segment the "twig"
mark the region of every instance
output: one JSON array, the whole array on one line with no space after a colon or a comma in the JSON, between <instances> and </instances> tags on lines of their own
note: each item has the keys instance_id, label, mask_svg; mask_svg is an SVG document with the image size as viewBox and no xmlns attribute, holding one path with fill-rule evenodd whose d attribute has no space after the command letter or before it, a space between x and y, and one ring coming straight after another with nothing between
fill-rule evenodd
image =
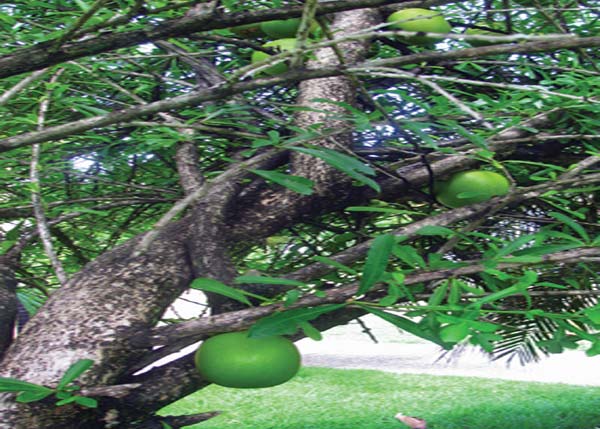
<instances>
[{"instance_id":1,"label":"twig","mask_svg":"<svg viewBox=\"0 0 600 429\"><path fill-rule=\"evenodd\" d=\"M376 344L379 342L373 333L373 331L366 324L361 318L357 318L356 320L359 325L361 326L362 330L362 332L366 334L372 341L372 342Z\"/></svg>"},{"instance_id":2,"label":"twig","mask_svg":"<svg viewBox=\"0 0 600 429\"><path fill-rule=\"evenodd\" d=\"M187 208L200 199L206 196L218 186L234 180L247 173L247 170L263 162L275 154L275 151L269 151L245 161L236 164L217 177L214 181L204 184L173 205L169 211L154 224L152 230L147 232L136 246L132 253L132 257L137 257L144 253L158 236L164 227L168 224Z\"/></svg>"},{"instance_id":3,"label":"twig","mask_svg":"<svg viewBox=\"0 0 600 429\"><path fill-rule=\"evenodd\" d=\"M46 254L50 261L56 276L60 283L64 285L68 279L63 267L54 250L49 226L45 214L41 194L41 184L39 176L39 162L41 150L41 144L37 143L32 146L32 152L30 169L31 197L34 215L36 220L38 232ZM65 69L61 68L50 78L48 90L43 100L41 101L38 116L38 130L43 130L45 121L46 114L49 108L52 90L52 86L58 79Z\"/></svg>"},{"instance_id":4,"label":"twig","mask_svg":"<svg viewBox=\"0 0 600 429\"><path fill-rule=\"evenodd\" d=\"M45 74L49 70L46 68L39 70L33 72L28 76L23 79L11 88L3 93L0 97L0 106L4 105L13 97L30 84Z\"/></svg>"},{"instance_id":5,"label":"twig","mask_svg":"<svg viewBox=\"0 0 600 429\"><path fill-rule=\"evenodd\" d=\"M481 81L452 77L431 75L419 75L404 71L399 71L395 69L378 67L370 67L365 69L357 68L352 68L351 71L361 74L367 74L371 77L375 76L388 77L407 78L414 79L419 81L423 79L445 81L470 85L491 87L496 88L538 92L545 95L552 96L556 96L577 101L595 104L600 104L600 98L595 97L591 98L572 95L548 90L542 86L534 85L523 85L500 83Z\"/></svg>"},{"instance_id":6,"label":"twig","mask_svg":"<svg viewBox=\"0 0 600 429\"><path fill-rule=\"evenodd\" d=\"M575 165L572 169L561 175L560 179L567 179L572 178L576 176L586 169L599 162L600 162L600 156L590 156Z\"/></svg>"},{"instance_id":7,"label":"twig","mask_svg":"<svg viewBox=\"0 0 600 429\"><path fill-rule=\"evenodd\" d=\"M418 81L431 88L446 98L454 104L461 110L474 118L486 128L489 130L493 130L494 126L488 122L482 114L472 109L460 100L440 86L434 82L424 76L416 75L413 77Z\"/></svg>"},{"instance_id":8,"label":"twig","mask_svg":"<svg viewBox=\"0 0 600 429\"><path fill-rule=\"evenodd\" d=\"M307 41L312 23L313 23L318 2L317 0L307 0L305 3L304 8L296 38L296 43L290 63L290 68L295 68L301 66L303 63L304 52L307 47Z\"/></svg>"},{"instance_id":9,"label":"twig","mask_svg":"<svg viewBox=\"0 0 600 429\"><path fill-rule=\"evenodd\" d=\"M96 0L72 26L61 36L55 41L50 49L53 52L57 52L65 42L69 40L103 5L108 0Z\"/></svg>"}]
</instances>

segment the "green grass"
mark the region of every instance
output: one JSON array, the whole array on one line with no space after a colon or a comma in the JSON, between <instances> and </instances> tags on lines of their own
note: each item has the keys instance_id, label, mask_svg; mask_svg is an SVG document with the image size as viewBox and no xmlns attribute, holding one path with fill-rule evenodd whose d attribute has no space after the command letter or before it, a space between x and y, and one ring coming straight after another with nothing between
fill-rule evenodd
<instances>
[{"instance_id":1,"label":"green grass","mask_svg":"<svg viewBox=\"0 0 600 429\"><path fill-rule=\"evenodd\" d=\"M394 374L379 371L314 368L304 368L293 380L280 386L264 389L231 389L212 385L163 409L161 414L186 414L217 410L222 410L223 414L206 422L188 427L202 429L401 429L406 427L392 417L399 412L425 418L432 429L592 429L600 424L600 387L587 387L557 384L521 382L476 378Z\"/></svg>"}]
</instances>

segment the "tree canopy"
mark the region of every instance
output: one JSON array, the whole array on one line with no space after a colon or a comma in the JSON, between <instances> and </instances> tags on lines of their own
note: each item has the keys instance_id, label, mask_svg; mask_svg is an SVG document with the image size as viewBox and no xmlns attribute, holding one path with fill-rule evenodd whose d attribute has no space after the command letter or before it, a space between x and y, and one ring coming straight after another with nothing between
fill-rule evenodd
<instances>
[{"instance_id":1,"label":"tree canopy","mask_svg":"<svg viewBox=\"0 0 600 429\"><path fill-rule=\"evenodd\" d=\"M109 1L47 1L4 2L0 7L0 355L0 391L15 392L0 395L0 428L182 427L214 416L157 417L156 410L205 385L190 354L140 374L141 369L191 344L218 333L249 329L252 336L320 337L322 331L369 313L447 349L473 343L494 357L518 358L523 362L582 346L590 356L600 353L598 289L600 261L599 213L600 9L591 0L524 0L422 1L383 0ZM208 302L198 304L198 317L187 320L164 319L165 310L190 288L204 291ZM421 26L418 14L405 20L418 26L411 32L389 15L410 8L428 8L453 31Z\"/></svg>"}]
</instances>

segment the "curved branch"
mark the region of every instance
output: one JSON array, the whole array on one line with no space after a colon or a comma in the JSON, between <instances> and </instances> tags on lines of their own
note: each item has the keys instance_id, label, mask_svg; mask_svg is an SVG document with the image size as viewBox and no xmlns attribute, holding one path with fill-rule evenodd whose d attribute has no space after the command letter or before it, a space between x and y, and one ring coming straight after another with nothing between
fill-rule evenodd
<instances>
[{"instance_id":1,"label":"curved branch","mask_svg":"<svg viewBox=\"0 0 600 429\"><path fill-rule=\"evenodd\" d=\"M112 32L88 39L63 45L58 49L51 49L56 45L56 40L52 40L38 44L30 48L20 49L10 54L0 58L0 78L6 77L43 68L63 62L150 42L157 40L178 37L184 37L192 33L232 27L240 25L277 19L284 19L302 16L303 5L274 9L262 10L232 14L213 13L187 16L175 19L147 28L125 32ZM335 0L319 4L317 11L319 15L365 7L376 7L400 3L406 3L401 0ZM423 5L422 1L415 1L411 3ZM426 2L429 3L449 3L448 0L441 2Z\"/></svg>"},{"instance_id":2,"label":"curved branch","mask_svg":"<svg viewBox=\"0 0 600 429\"><path fill-rule=\"evenodd\" d=\"M355 297L358 289L358 282L328 291L325 297L308 296L299 300L293 306L285 307L281 304L276 304L266 307L257 307L230 313L194 320L177 325L154 328L148 340L151 344L162 344L184 338L198 338L219 333L247 329L256 321L274 312L292 308L311 307L326 304L343 303ZM409 286L414 284L479 273L488 268L480 261L464 261L468 266L451 269L443 269L431 271L421 270L407 275L403 284ZM541 257L542 263L554 262L564 264L573 264L580 263L582 259L597 259L600 254L600 248L583 248L573 250L548 254ZM504 262L495 267L499 270L522 267L528 264ZM384 286L380 284L372 288L372 292L380 291Z\"/></svg>"}]
</instances>

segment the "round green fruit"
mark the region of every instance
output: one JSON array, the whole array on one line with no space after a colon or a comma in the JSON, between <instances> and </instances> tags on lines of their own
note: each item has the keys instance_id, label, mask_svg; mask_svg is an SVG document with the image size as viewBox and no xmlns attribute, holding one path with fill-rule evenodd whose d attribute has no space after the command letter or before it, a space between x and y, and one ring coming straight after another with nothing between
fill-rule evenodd
<instances>
[{"instance_id":1,"label":"round green fruit","mask_svg":"<svg viewBox=\"0 0 600 429\"><path fill-rule=\"evenodd\" d=\"M482 170L472 170L460 172L455 174L446 182L437 183L435 187L437 200L444 205L452 208L456 208L472 204L486 201L495 196L499 196L506 195L510 188L510 184L506 177L498 173Z\"/></svg>"},{"instance_id":2,"label":"round green fruit","mask_svg":"<svg viewBox=\"0 0 600 429\"><path fill-rule=\"evenodd\" d=\"M275 336L263 338L249 338L247 330L216 335L203 342L195 353L195 360L196 368L204 379L221 386L239 388L256 388L269 387L281 384L292 378L299 371L301 360L300 353L294 344L289 340L280 336Z\"/></svg>"},{"instance_id":3,"label":"round green fruit","mask_svg":"<svg viewBox=\"0 0 600 429\"><path fill-rule=\"evenodd\" d=\"M279 20L269 21L261 23L260 27L263 32L268 36L274 39L293 38L295 37L297 32L300 25L300 18L292 18L285 20Z\"/></svg>"},{"instance_id":4,"label":"round green fruit","mask_svg":"<svg viewBox=\"0 0 600 429\"><path fill-rule=\"evenodd\" d=\"M286 38L272 41L264 44L261 46L268 48L272 48L279 51L289 51L293 50L296 44L296 39L292 38ZM280 62L261 71L261 72L272 76L284 73L288 70L288 65L284 62ZM252 65L253 64L269 59L271 55L261 51L253 51L251 58Z\"/></svg>"},{"instance_id":5,"label":"round green fruit","mask_svg":"<svg viewBox=\"0 0 600 429\"><path fill-rule=\"evenodd\" d=\"M398 30L419 32L438 33L449 33L452 29L450 25L439 12L426 9L416 8L408 8L394 12L388 17L387 22L391 24L389 28ZM421 36L413 36L415 37L403 38L403 40L409 43L419 45L428 45L441 39L437 39Z\"/></svg>"}]
</instances>

